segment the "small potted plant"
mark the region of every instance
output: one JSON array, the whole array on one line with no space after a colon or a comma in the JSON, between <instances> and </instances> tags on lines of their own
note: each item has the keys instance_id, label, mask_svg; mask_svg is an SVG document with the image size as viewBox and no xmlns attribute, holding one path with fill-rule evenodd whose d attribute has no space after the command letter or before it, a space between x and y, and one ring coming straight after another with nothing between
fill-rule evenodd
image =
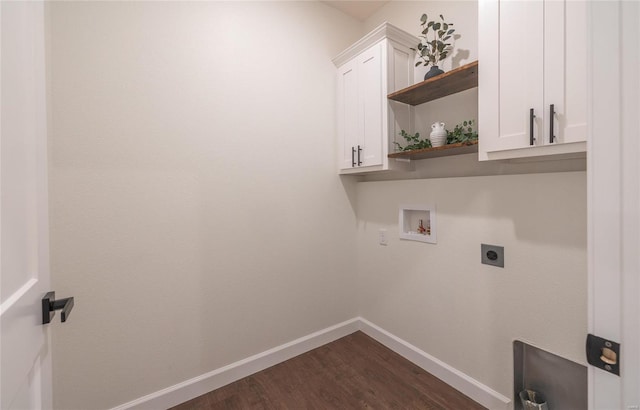
<instances>
[{"instance_id":1,"label":"small potted plant","mask_svg":"<svg viewBox=\"0 0 640 410\"><path fill-rule=\"evenodd\" d=\"M447 131L447 137L446 144L452 144L461 143L464 145L470 145L476 143L478 139L478 134L476 130L474 130L475 122L474 120L467 120L462 123L455 126L453 131Z\"/></svg>"},{"instance_id":2,"label":"small potted plant","mask_svg":"<svg viewBox=\"0 0 640 410\"><path fill-rule=\"evenodd\" d=\"M453 49L452 43L448 42L452 37L455 29L451 27L454 23L447 23L441 13L439 16L441 21L428 21L428 14L423 14L420 19L423 29L420 36L421 40L416 49L411 49L417 52L418 57L421 61L416 62L416 67L422 64L426 67L431 65L431 69L425 74L425 80L445 72L438 67L439 63L447 57Z\"/></svg>"}]
</instances>

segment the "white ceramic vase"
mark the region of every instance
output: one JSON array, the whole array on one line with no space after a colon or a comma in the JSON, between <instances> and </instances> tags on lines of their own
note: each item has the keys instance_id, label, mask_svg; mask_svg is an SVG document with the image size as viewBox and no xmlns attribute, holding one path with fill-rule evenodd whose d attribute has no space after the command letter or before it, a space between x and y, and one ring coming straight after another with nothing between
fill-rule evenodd
<instances>
[{"instance_id":1,"label":"white ceramic vase","mask_svg":"<svg viewBox=\"0 0 640 410\"><path fill-rule=\"evenodd\" d=\"M446 144L447 134L444 123L440 122L435 122L437 123L432 124L432 131L430 134L430 140L433 147L437 147L442 146Z\"/></svg>"}]
</instances>

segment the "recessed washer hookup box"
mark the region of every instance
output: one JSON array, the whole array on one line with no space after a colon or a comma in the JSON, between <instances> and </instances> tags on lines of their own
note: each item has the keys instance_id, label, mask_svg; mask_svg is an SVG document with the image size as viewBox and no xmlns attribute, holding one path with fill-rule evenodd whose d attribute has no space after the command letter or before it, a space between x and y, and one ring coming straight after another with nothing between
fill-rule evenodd
<instances>
[{"instance_id":1,"label":"recessed washer hookup box","mask_svg":"<svg viewBox=\"0 0 640 410\"><path fill-rule=\"evenodd\" d=\"M549 410L570 409L588 409L587 384L587 367L559 356L517 340L513 342L514 366L514 410L524 410L518 393L526 389L539 392L545 397Z\"/></svg>"}]
</instances>

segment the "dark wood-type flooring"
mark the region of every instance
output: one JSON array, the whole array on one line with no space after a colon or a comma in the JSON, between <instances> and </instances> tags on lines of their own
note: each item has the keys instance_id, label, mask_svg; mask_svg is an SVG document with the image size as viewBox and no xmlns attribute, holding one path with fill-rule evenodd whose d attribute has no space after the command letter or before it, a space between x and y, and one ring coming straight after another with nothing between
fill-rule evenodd
<instances>
[{"instance_id":1,"label":"dark wood-type flooring","mask_svg":"<svg viewBox=\"0 0 640 410\"><path fill-rule=\"evenodd\" d=\"M361 332L357 332L338 340L242 379L177 406L170 410L235 409L290 409L294 410L317 409L485 409L482 406Z\"/></svg>"}]
</instances>

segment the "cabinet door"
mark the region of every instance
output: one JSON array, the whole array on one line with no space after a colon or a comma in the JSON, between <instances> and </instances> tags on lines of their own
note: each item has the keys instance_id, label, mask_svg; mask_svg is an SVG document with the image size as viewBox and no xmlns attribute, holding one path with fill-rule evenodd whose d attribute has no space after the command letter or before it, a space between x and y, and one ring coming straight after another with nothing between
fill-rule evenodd
<instances>
[{"instance_id":1,"label":"cabinet door","mask_svg":"<svg viewBox=\"0 0 640 410\"><path fill-rule=\"evenodd\" d=\"M499 6L498 38L499 60L498 70L499 76L498 129L495 150L509 149L527 147L531 145L531 123L530 109L534 110L533 128L534 144L541 143L543 132L543 43L543 3L539 1L500 1Z\"/></svg>"},{"instance_id":2,"label":"cabinet door","mask_svg":"<svg viewBox=\"0 0 640 410\"><path fill-rule=\"evenodd\" d=\"M530 147L530 110L534 109L533 130L534 144L542 143L543 121L543 80L544 73L543 46L544 10L543 3L538 1L515 1L479 0L479 57L483 66L479 76L479 111L480 159L485 159L488 152Z\"/></svg>"},{"instance_id":3,"label":"cabinet door","mask_svg":"<svg viewBox=\"0 0 640 410\"><path fill-rule=\"evenodd\" d=\"M557 144L586 141L587 123L587 29L586 1L545 1L545 84L544 91L545 99L544 144L558 143ZM551 141L550 104L554 104L554 142Z\"/></svg>"},{"instance_id":4,"label":"cabinet door","mask_svg":"<svg viewBox=\"0 0 640 410\"><path fill-rule=\"evenodd\" d=\"M360 153L361 166L367 166L382 165L383 161L382 151L382 145L384 133L383 122L383 104L386 104L386 95L384 95L383 76L382 44L378 43L364 52L357 58L358 68L358 89L360 116L359 114L360 139L358 144L362 151Z\"/></svg>"},{"instance_id":5,"label":"cabinet door","mask_svg":"<svg viewBox=\"0 0 640 410\"><path fill-rule=\"evenodd\" d=\"M387 88L384 94L388 94L403 89L412 85L414 80L414 68L415 52L408 47L399 44L393 41L389 41L387 51L388 68L387 77ZM396 148L393 142L397 142L405 145L406 141L400 137L400 133L403 129L410 133L414 133L414 106L396 101L388 100L386 123L383 123L383 127L387 130L387 137L383 145L383 156L385 156L390 152L394 152Z\"/></svg>"},{"instance_id":6,"label":"cabinet door","mask_svg":"<svg viewBox=\"0 0 640 410\"><path fill-rule=\"evenodd\" d=\"M339 169L350 169L357 166L356 159L353 150L357 148L358 142L359 125L358 116L359 116L358 99L357 62L355 59L338 68L337 116L339 149Z\"/></svg>"}]
</instances>

